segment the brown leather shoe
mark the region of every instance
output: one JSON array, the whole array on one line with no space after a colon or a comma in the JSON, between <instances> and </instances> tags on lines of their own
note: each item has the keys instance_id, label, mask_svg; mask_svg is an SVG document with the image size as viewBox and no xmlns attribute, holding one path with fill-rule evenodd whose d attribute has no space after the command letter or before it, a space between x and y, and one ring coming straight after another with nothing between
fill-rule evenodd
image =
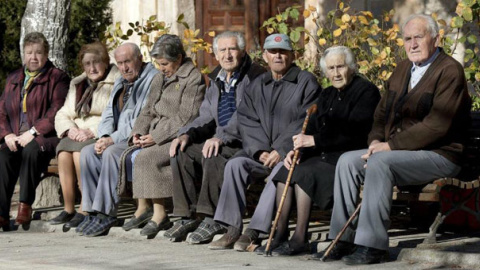
<instances>
[{"instance_id":1,"label":"brown leather shoe","mask_svg":"<svg viewBox=\"0 0 480 270\"><path fill-rule=\"evenodd\" d=\"M232 249L235 242L238 240L239 236L235 237L227 233L225 233L221 238L216 241L209 243L211 244L207 247L212 250L217 250Z\"/></svg>"},{"instance_id":2,"label":"brown leather shoe","mask_svg":"<svg viewBox=\"0 0 480 270\"><path fill-rule=\"evenodd\" d=\"M257 238L254 239L248 235L244 234L242 234L239 239L235 242L234 246L234 250L244 252L244 251L248 251L249 246L253 245L257 242Z\"/></svg>"},{"instance_id":3,"label":"brown leather shoe","mask_svg":"<svg viewBox=\"0 0 480 270\"><path fill-rule=\"evenodd\" d=\"M21 202L18 208L18 212L17 216L15 220L15 225L17 226L19 225L30 224L32 217L32 209L30 205Z\"/></svg>"}]
</instances>

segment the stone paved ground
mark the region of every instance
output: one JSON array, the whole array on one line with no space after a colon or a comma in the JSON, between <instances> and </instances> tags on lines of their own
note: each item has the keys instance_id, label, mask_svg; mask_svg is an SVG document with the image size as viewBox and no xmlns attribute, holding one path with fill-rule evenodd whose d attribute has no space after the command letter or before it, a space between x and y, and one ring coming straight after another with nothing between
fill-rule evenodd
<instances>
[{"instance_id":1,"label":"stone paved ground","mask_svg":"<svg viewBox=\"0 0 480 270\"><path fill-rule=\"evenodd\" d=\"M439 243L434 245L421 244L426 235L425 230L417 230L406 225L409 219L402 208L392 210L392 225L390 247L391 261L385 264L359 267L348 267L340 262L322 263L308 259L308 255L296 256L289 258L268 258L251 253L244 253L232 251L211 251L205 245L195 246L184 243L172 243L162 237L163 231L156 238L148 240L140 236L138 229L127 232L118 227L113 227L108 236L93 238L79 237L71 231L63 234L61 225L51 226L46 221L59 213L63 207L51 207L35 211L35 218L29 231L25 231L19 227L17 231L7 232L0 231L0 269L201 269L340 269L480 269L480 233L470 232L466 235L447 233L438 236ZM310 224L309 228L312 251L325 249L328 244L325 240L328 229L329 212L317 212L312 219L317 221ZM130 217L136 208L131 202L122 203L118 216L126 218ZM12 218L16 213L15 194L12 209ZM244 219L246 227L249 220ZM292 223L291 230L295 229Z\"/></svg>"},{"instance_id":2,"label":"stone paved ground","mask_svg":"<svg viewBox=\"0 0 480 270\"><path fill-rule=\"evenodd\" d=\"M189 245L185 243L173 243L162 237L163 231L156 238L148 240L139 235L139 228L125 233L120 227L113 227L107 236L92 238L78 236L72 230L63 234L61 225L53 226L44 221L33 221L29 232L20 228L16 231L0 232L0 269L201 269L314 269L480 269L480 238L464 237L457 235L446 235L439 238L439 245L421 245L425 234L409 230L396 229L390 231L391 238L390 245L391 261L385 264L359 267L349 267L340 262L322 263L310 260L308 255L293 256L288 258L266 257L252 253L230 251L211 251L204 245ZM322 239L312 242L312 249L323 250L329 243ZM328 227L317 223L318 232L311 234L324 239L324 232Z\"/></svg>"},{"instance_id":3,"label":"stone paved ground","mask_svg":"<svg viewBox=\"0 0 480 270\"><path fill-rule=\"evenodd\" d=\"M173 243L159 237L149 240L137 236L138 230L126 233L119 228L113 228L109 236L93 238L79 237L72 232L64 233L60 232L60 226L56 226L52 232L42 232L37 228L32 228L30 232L25 232L21 230L17 232L0 232L0 269L160 269L244 269L248 270L259 269L408 269L449 269L441 264L431 263L418 263L406 261L394 261L380 265L357 267L348 267L340 262L322 263L315 261L307 260L307 256L297 256L288 258L272 257L266 257L252 253L243 253L230 250L224 251L211 251L203 245L199 246L189 245L185 243ZM395 259L395 254L391 259Z\"/></svg>"}]
</instances>

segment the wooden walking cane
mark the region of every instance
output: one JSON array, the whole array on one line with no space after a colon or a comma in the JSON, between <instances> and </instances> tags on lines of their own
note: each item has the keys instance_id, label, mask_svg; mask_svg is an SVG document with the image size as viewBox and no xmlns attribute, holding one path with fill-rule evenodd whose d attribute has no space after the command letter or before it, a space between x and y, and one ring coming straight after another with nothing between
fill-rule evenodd
<instances>
[{"instance_id":1,"label":"wooden walking cane","mask_svg":"<svg viewBox=\"0 0 480 270\"><path fill-rule=\"evenodd\" d=\"M289 171L286 181L284 190L278 207L276 215L267 244L265 251L266 256L269 256L271 252L270 250L271 242L273 238L277 225L283 206L284 202L289 186L291 179L299 154L299 149L295 150L293 159ZM304 134L311 114L315 113L317 109L317 105L313 103L306 112L306 116L302 128L301 134Z\"/></svg>"},{"instance_id":2,"label":"wooden walking cane","mask_svg":"<svg viewBox=\"0 0 480 270\"><path fill-rule=\"evenodd\" d=\"M330 253L335 246L337 244L341 237L343 235L347 228L353 221L358 214L360 210L361 206L361 204L360 202L352 215L351 215L345 224L342 229L337 235L335 238L330 244L324 254L320 260L323 262L326 261L327 258Z\"/></svg>"}]
</instances>

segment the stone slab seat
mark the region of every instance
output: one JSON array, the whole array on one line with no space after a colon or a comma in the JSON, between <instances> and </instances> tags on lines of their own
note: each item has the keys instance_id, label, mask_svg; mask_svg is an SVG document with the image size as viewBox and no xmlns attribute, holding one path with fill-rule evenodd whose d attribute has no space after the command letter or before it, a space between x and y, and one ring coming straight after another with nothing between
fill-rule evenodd
<instances>
[{"instance_id":1,"label":"stone slab seat","mask_svg":"<svg viewBox=\"0 0 480 270\"><path fill-rule=\"evenodd\" d=\"M57 159L51 159L50 163L46 172L45 173L45 174L49 174L58 175L58 163Z\"/></svg>"}]
</instances>

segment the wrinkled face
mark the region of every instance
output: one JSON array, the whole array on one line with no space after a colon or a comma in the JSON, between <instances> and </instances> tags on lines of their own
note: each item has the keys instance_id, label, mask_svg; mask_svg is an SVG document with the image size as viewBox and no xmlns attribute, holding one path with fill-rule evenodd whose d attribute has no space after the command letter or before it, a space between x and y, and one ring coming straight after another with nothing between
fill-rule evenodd
<instances>
[{"instance_id":1,"label":"wrinkled face","mask_svg":"<svg viewBox=\"0 0 480 270\"><path fill-rule=\"evenodd\" d=\"M131 47L127 46L119 46L115 52L115 58L118 67L124 79L130 82L134 82L138 78L142 65L142 57L140 54L139 56L135 55L134 51Z\"/></svg>"},{"instance_id":2,"label":"wrinkled face","mask_svg":"<svg viewBox=\"0 0 480 270\"><path fill-rule=\"evenodd\" d=\"M85 53L82 60L82 65L85 72L88 78L89 79L94 82L99 82L105 75L107 69L107 65L101 60L100 56L97 55L92 53Z\"/></svg>"},{"instance_id":3,"label":"wrinkled face","mask_svg":"<svg viewBox=\"0 0 480 270\"><path fill-rule=\"evenodd\" d=\"M170 61L164 58L156 58L155 61L157 64L158 69L167 77L169 78L170 77L177 71L181 64L182 58L180 55L179 58L175 61Z\"/></svg>"},{"instance_id":4,"label":"wrinkled face","mask_svg":"<svg viewBox=\"0 0 480 270\"><path fill-rule=\"evenodd\" d=\"M422 64L432 56L435 52L438 46L439 38L438 34L434 39L431 35L427 30L427 22L421 18L417 18L412 20L406 24L403 30L403 37L405 50L410 61L411 61L417 64Z\"/></svg>"},{"instance_id":5,"label":"wrinkled face","mask_svg":"<svg viewBox=\"0 0 480 270\"><path fill-rule=\"evenodd\" d=\"M234 37L225 37L218 40L217 46L217 50L215 54L216 59L224 70L228 72L232 72L237 69L240 65L245 52L238 47L237 39Z\"/></svg>"},{"instance_id":6,"label":"wrinkled face","mask_svg":"<svg viewBox=\"0 0 480 270\"><path fill-rule=\"evenodd\" d=\"M28 70L32 72L41 70L45 65L48 59L48 54L45 50L42 44L38 43L31 43L24 46L24 63L26 66Z\"/></svg>"},{"instance_id":7,"label":"wrinkled face","mask_svg":"<svg viewBox=\"0 0 480 270\"><path fill-rule=\"evenodd\" d=\"M334 87L339 90L343 90L351 81L353 79L354 71L350 69L346 62L346 58L344 54L338 53L340 54L330 54L325 58L326 70L326 75Z\"/></svg>"},{"instance_id":8,"label":"wrinkled face","mask_svg":"<svg viewBox=\"0 0 480 270\"><path fill-rule=\"evenodd\" d=\"M291 51L280 49L268 49L264 51L263 56L264 59L267 63L271 71L274 76L283 76L287 72L291 65L293 61L293 52Z\"/></svg>"}]
</instances>

